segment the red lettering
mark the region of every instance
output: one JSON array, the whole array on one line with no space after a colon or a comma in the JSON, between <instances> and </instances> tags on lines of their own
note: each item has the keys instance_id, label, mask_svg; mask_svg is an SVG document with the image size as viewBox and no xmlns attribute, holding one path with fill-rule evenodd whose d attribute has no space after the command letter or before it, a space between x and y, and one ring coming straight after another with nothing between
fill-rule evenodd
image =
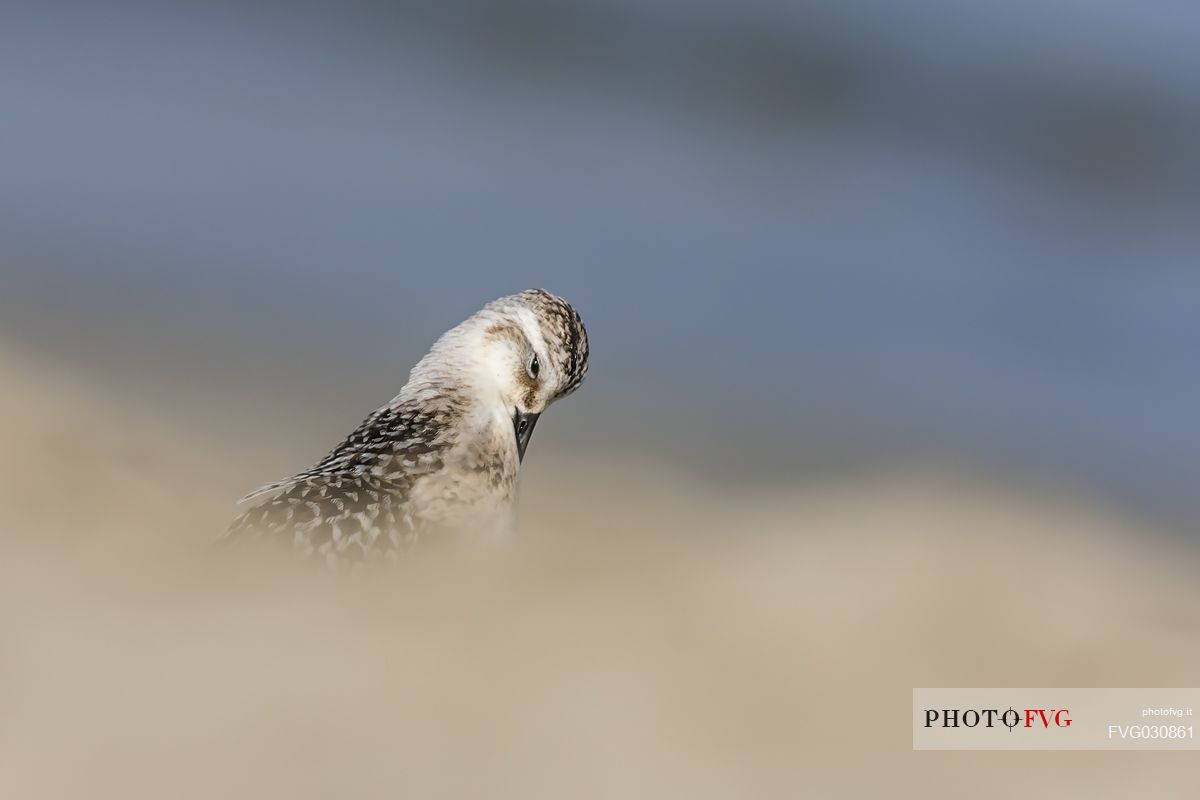
<instances>
[{"instance_id":1,"label":"red lettering","mask_svg":"<svg viewBox=\"0 0 1200 800\"><path fill-rule=\"evenodd\" d=\"M1034 724L1034 719L1040 718L1044 728L1048 729L1050 725L1050 718L1047 713L1046 709L1026 709L1025 714L1025 728L1032 728Z\"/></svg>"}]
</instances>

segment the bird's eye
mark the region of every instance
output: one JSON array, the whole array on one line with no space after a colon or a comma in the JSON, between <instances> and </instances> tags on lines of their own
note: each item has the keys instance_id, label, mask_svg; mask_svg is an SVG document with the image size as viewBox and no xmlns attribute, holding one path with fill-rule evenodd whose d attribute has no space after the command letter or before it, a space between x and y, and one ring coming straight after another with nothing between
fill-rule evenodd
<instances>
[{"instance_id":1,"label":"bird's eye","mask_svg":"<svg viewBox=\"0 0 1200 800\"><path fill-rule=\"evenodd\" d=\"M519 432L522 436L527 429L529 424L527 419L522 419L519 424Z\"/></svg>"},{"instance_id":2,"label":"bird's eye","mask_svg":"<svg viewBox=\"0 0 1200 800\"><path fill-rule=\"evenodd\" d=\"M536 354L532 356L528 366L528 371L531 377L535 379L537 378L540 372L540 364Z\"/></svg>"}]
</instances>

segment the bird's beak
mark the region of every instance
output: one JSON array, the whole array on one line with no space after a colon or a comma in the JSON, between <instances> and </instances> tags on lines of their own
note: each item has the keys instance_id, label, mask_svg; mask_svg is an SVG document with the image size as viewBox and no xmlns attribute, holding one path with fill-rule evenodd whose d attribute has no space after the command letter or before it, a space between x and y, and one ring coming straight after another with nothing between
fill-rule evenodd
<instances>
[{"instance_id":1,"label":"bird's beak","mask_svg":"<svg viewBox=\"0 0 1200 800\"><path fill-rule=\"evenodd\" d=\"M514 410L514 430L516 435L516 439L519 458L522 462L527 447L538 419L540 415L535 413L523 413L518 410Z\"/></svg>"}]
</instances>

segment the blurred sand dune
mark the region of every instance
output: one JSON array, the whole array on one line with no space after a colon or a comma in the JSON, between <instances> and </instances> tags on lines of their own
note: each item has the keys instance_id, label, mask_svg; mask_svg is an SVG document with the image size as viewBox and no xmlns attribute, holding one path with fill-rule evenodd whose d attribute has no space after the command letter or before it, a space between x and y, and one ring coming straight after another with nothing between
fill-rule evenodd
<instances>
[{"instance_id":1,"label":"blurred sand dune","mask_svg":"<svg viewBox=\"0 0 1200 800\"><path fill-rule=\"evenodd\" d=\"M231 514L237 493L221 467L247 454L215 452L204 431L171 430L148 423L125 398L106 396L51 368L0 350L1 499L0 568L0 797L895 797L1180 796L1195 789L1196 753L912 753L909 720L913 686L1194 686L1200 658L1199 560L1186 544L1108 511L1047 493L1020 492L968 476L915 470L754 492L724 493L662 463L616 464L588 458L532 460L523 495L524 534L512 551L489 558L419 558L391 573L353 580L292 569L285 559L227 559L204 546Z\"/></svg>"}]
</instances>

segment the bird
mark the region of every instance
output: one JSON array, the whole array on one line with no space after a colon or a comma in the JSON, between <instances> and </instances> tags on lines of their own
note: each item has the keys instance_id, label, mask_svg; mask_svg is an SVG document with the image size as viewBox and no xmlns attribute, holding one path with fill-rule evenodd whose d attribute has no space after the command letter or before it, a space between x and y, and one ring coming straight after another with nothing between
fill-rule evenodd
<instances>
[{"instance_id":1,"label":"bird","mask_svg":"<svg viewBox=\"0 0 1200 800\"><path fill-rule=\"evenodd\" d=\"M396 397L375 411L313 467L253 491L240 502L253 504L226 529L222 541L268 540L289 544L302 559L319 561L332 568L400 558L423 541L469 538L474 541L503 541L513 534L518 474L538 419L548 406L578 389L588 372L589 340L580 315L567 301L542 289L530 289L494 300L440 337L414 367Z\"/></svg>"}]
</instances>

